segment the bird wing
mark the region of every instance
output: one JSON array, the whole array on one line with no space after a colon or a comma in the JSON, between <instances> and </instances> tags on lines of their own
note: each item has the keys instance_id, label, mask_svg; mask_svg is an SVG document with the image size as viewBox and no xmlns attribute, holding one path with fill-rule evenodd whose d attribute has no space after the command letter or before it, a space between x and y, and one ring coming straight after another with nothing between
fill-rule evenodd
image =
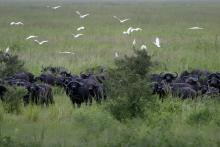
<instances>
[{"instance_id":1,"label":"bird wing","mask_svg":"<svg viewBox=\"0 0 220 147\"><path fill-rule=\"evenodd\" d=\"M38 40L34 40L35 42L40 43Z\"/></svg>"},{"instance_id":2,"label":"bird wing","mask_svg":"<svg viewBox=\"0 0 220 147\"><path fill-rule=\"evenodd\" d=\"M88 12L87 14L83 15L80 16L83 18L84 18L90 15Z\"/></svg>"},{"instance_id":3,"label":"bird wing","mask_svg":"<svg viewBox=\"0 0 220 147\"><path fill-rule=\"evenodd\" d=\"M123 22L122 23L127 21L131 19L124 19L119 22Z\"/></svg>"},{"instance_id":4,"label":"bird wing","mask_svg":"<svg viewBox=\"0 0 220 147\"><path fill-rule=\"evenodd\" d=\"M121 21L117 16L113 16L113 18L117 19L117 20Z\"/></svg>"},{"instance_id":5,"label":"bird wing","mask_svg":"<svg viewBox=\"0 0 220 147\"><path fill-rule=\"evenodd\" d=\"M76 15L77 14L81 16L81 13L78 11L76 11Z\"/></svg>"},{"instance_id":6,"label":"bird wing","mask_svg":"<svg viewBox=\"0 0 220 147\"><path fill-rule=\"evenodd\" d=\"M77 31L79 31L83 29L84 29L86 28L82 26L82 27L77 28Z\"/></svg>"}]
</instances>

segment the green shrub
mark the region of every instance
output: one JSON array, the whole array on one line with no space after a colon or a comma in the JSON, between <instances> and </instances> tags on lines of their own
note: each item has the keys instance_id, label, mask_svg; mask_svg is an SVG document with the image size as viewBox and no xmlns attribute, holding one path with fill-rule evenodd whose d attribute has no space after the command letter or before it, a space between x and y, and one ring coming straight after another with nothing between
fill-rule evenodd
<instances>
[{"instance_id":1,"label":"green shrub","mask_svg":"<svg viewBox=\"0 0 220 147\"><path fill-rule=\"evenodd\" d=\"M1 130L0 131L0 147L16 147L14 146L18 147L22 147L26 145L23 144L15 141L14 140L11 136L3 136Z\"/></svg>"},{"instance_id":2,"label":"green shrub","mask_svg":"<svg viewBox=\"0 0 220 147\"><path fill-rule=\"evenodd\" d=\"M20 60L19 60L17 55L14 55L0 51L0 77L3 77L10 76L16 73L17 72L19 72L24 71L23 64L24 66L24 62Z\"/></svg>"},{"instance_id":3,"label":"green shrub","mask_svg":"<svg viewBox=\"0 0 220 147\"><path fill-rule=\"evenodd\" d=\"M119 120L123 120L139 116L140 117L142 117L144 113L145 105L152 100L148 85L149 85L148 81L147 76L146 76L149 71L151 64L150 57L147 52L148 51L142 50L134 50L135 55L130 57L125 56L125 58L115 60L116 67L114 69L110 69L108 72L108 76L106 81L107 89L107 94L110 98L110 101L107 106L108 110Z\"/></svg>"},{"instance_id":4,"label":"green shrub","mask_svg":"<svg viewBox=\"0 0 220 147\"><path fill-rule=\"evenodd\" d=\"M6 112L11 113L15 113L17 114L21 112L21 108L23 97L26 93L26 90L22 88L7 87L7 91L4 96L3 99L3 107Z\"/></svg>"}]
</instances>

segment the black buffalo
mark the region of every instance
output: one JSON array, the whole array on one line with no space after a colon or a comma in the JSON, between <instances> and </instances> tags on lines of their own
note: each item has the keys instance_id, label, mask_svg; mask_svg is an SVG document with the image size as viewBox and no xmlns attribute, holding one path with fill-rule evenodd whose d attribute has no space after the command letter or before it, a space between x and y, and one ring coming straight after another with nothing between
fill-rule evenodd
<instances>
[{"instance_id":1,"label":"black buffalo","mask_svg":"<svg viewBox=\"0 0 220 147\"><path fill-rule=\"evenodd\" d=\"M0 86L0 99L3 100L3 97L5 93L7 90L7 88L5 86L1 85Z\"/></svg>"}]
</instances>

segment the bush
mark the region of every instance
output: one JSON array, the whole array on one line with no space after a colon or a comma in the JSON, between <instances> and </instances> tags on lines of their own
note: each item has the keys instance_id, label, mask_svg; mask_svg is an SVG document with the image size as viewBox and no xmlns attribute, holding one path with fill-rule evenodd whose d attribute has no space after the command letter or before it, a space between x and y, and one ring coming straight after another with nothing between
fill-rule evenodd
<instances>
[{"instance_id":1,"label":"bush","mask_svg":"<svg viewBox=\"0 0 220 147\"><path fill-rule=\"evenodd\" d=\"M19 60L17 55L13 55L0 51L0 77L4 77L13 75L14 74L17 72L19 72L24 71L23 64L24 66L24 62L20 60Z\"/></svg>"},{"instance_id":2,"label":"bush","mask_svg":"<svg viewBox=\"0 0 220 147\"><path fill-rule=\"evenodd\" d=\"M7 87L7 91L4 96L3 99L3 106L4 110L8 113L15 113L17 114L21 112L21 106L23 101L21 100L23 100L23 96L26 95L26 90L22 88Z\"/></svg>"},{"instance_id":3,"label":"bush","mask_svg":"<svg viewBox=\"0 0 220 147\"><path fill-rule=\"evenodd\" d=\"M108 70L107 84L106 82L107 88L107 93L111 100L110 101L108 106L107 107L113 115L114 116L119 120L123 120L139 116L140 117L142 117L144 113L145 105L152 100L151 95L149 89L147 76L146 75L149 71L151 64L150 57L147 52L148 51L142 50L134 50L135 55L130 57L125 56L125 58L121 59L117 59L115 62L116 68Z\"/></svg>"}]
</instances>

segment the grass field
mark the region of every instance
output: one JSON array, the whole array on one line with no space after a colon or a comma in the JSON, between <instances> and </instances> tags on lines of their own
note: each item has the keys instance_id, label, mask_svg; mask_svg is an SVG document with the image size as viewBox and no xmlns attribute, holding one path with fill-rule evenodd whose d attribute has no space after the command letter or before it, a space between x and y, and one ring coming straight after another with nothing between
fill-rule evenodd
<instances>
[{"instance_id":1,"label":"grass field","mask_svg":"<svg viewBox=\"0 0 220 147\"><path fill-rule=\"evenodd\" d=\"M50 65L59 66L63 66L75 73L79 73L87 68L98 65L113 66L114 60L114 53L119 51L119 56L128 55L132 55L132 42L135 38L137 42L136 48L139 48L143 43L147 45L149 52L152 56L153 61L159 63L153 67L152 72L169 71L173 71L180 72L184 70L194 68L207 69L211 71L219 71L220 67L220 26L220 2L152 2L130 3L80 3L62 2L62 7L54 11L45 5L57 5L61 3L55 3L43 2L39 3L33 2L26 2L14 3L0 2L0 49L4 50L7 46L11 46L11 52L19 55L25 62L25 67L36 75L40 73L41 67ZM74 109L71 105L69 98L58 89L55 89L55 105L48 108L43 108L35 106L29 106L22 109L22 114L16 115L5 113L0 104L0 146L47 146L144 146L220 146L220 107L219 98L199 98L193 101L191 100L183 101L171 98L162 103L158 100L154 105L153 109L146 109L146 118L138 118L122 122L117 121L109 112L104 109L105 104L101 105L84 106L78 109ZM40 40L48 40L50 43L40 46L33 41L24 39L30 35L38 35ZM121 34L130 26L143 28L143 32L137 32L129 36ZM87 28L82 32L86 35L74 40L71 34L76 33L76 28L80 26L84 26ZM112 17L115 15L132 19L127 23L121 24ZM88 18L81 20L75 13L76 10L91 14ZM12 21L20 21L24 22L24 26L15 27L8 24ZM158 36L161 40L161 48L154 47L153 41ZM64 55L57 53L60 51L70 51L75 52L75 55ZM186 28L195 26L204 27L204 30L190 30Z\"/></svg>"}]
</instances>

